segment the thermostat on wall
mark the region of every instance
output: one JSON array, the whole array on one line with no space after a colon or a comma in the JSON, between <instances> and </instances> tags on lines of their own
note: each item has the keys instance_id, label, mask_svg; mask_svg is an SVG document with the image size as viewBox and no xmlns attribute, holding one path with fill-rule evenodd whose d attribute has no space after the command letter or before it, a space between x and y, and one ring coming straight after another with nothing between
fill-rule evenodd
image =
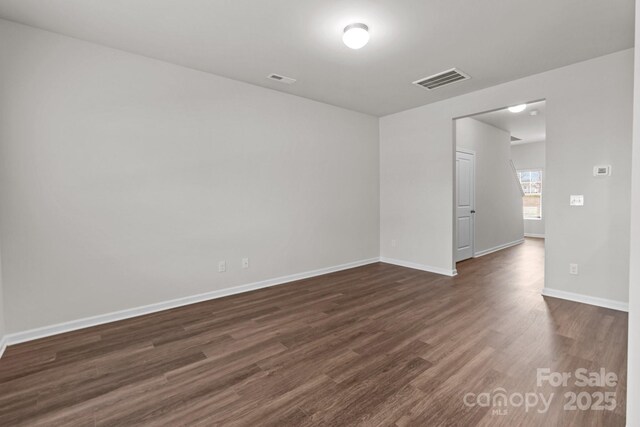
<instances>
[{"instance_id":1,"label":"thermostat on wall","mask_svg":"<svg viewBox=\"0 0 640 427\"><path fill-rule=\"evenodd\" d=\"M593 171L593 175L596 176L610 176L611 174L611 166L609 165L601 165L599 166L594 166Z\"/></svg>"}]
</instances>

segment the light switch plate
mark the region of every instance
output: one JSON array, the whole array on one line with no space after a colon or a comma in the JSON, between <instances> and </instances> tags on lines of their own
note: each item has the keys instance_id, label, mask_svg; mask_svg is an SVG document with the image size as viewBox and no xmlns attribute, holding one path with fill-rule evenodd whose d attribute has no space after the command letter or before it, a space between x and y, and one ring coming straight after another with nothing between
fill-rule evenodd
<instances>
[{"instance_id":1,"label":"light switch plate","mask_svg":"<svg viewBox=\"0 0 640 427\"><path fill-rule=\"evenodd\" d=\"M594 166L593 171L593 175L596 176L610 176L611 174L611 165L597 165L599 166Z\"/></svg>"},{"instance_id":2,"label":"light switch plate","mask_svg":"<svg viewBox=\"0 0 640 427\"><path fill-rule=\"evenodd\" d=\"M570 198L570 206L583 206L584 204L584 196L582 195L571 195Z\"/></svg>"}]
</instances>

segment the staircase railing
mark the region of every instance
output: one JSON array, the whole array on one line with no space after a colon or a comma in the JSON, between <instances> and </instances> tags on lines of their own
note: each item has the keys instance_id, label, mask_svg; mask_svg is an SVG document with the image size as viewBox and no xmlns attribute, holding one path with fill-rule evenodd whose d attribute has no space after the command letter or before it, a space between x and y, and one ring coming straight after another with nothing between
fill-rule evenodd
<instances>
[{"instance_id":1,"label":"staircase railing","mask_svg":"<svg viewBox=\"0 0 640 427\"><path fill-rule=\"evenodd\" d=\"M513 175L516 181L518 187L523 197L525 196L524 192L522 188L522 184L520 183L520 179L519 179L517 170L512 160L510 160L510 164L513 172Z\"/></svg>"}]
</instances>

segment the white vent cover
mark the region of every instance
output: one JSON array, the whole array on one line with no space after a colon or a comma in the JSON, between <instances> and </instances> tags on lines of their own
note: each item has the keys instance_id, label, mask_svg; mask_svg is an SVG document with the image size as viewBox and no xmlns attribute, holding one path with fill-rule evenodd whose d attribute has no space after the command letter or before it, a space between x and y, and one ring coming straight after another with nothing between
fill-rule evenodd
<instances>
[{"instance_id":1,"label":"white vent cover","mask_svg":"<svg viewBox=\"0 0 640 427\"><path fill-rule=\"evenodd\" d=\"M292 84L296 82L296 79L276 74L271 74L266 77L268 78L275 81L286 84Z\"/></svg>"},{"instance_id":2,"label":"white vent cover","mask_svg":"<svg viewBox=\"0 0 640 427\"><path fill-rule=\"evenodd\" d=\"M413 84L420 86L426 89L430 90L461 81L465 80L470 79L470 76L459 70L455 68L450 69L434 75L414 81Z\"/></svg>"}]
</instances>

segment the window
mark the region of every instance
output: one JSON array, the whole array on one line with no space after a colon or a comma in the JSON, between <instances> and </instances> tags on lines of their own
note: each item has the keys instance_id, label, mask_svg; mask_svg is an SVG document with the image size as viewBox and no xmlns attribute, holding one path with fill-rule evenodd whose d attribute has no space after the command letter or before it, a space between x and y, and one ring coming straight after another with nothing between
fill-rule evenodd
<instances>
[{"instance_id":1,"label":"window","mask_svg":"<svg viewBox=\"0 0 640 427\"><path fill-rule=\"evenodd\" d=\"M518 176L524 193L523 200L523 219L542 219L542 170L537 170L518 171Z\"/></svg>"}]
</instances>

